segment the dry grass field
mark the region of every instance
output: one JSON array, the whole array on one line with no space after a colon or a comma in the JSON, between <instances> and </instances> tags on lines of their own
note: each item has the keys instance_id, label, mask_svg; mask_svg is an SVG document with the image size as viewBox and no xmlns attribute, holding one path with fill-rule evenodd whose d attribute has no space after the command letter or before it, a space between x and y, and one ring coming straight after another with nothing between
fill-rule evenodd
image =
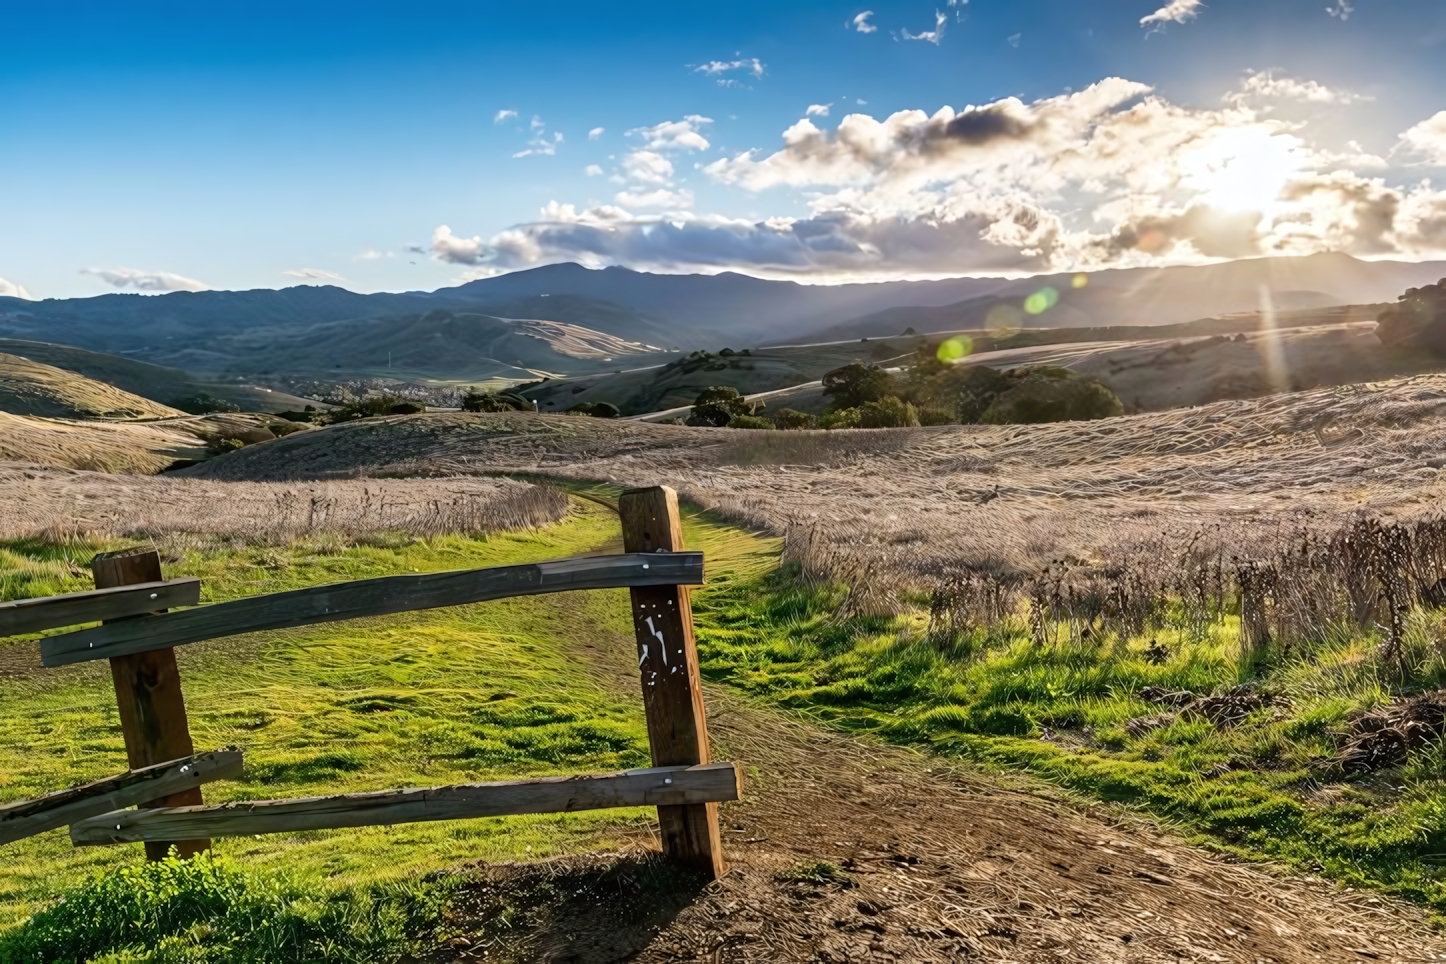
<instances>
[{"instance_id":1,"label":"dry grass field","mask_svg":"<svg viewBox=\"0 0 1446 964\"><path fill-rule=\"evenodd\" d=\"M0 353L0 410L11 414L59 418L99 418L116 419L155 418L182 415L178 410L67 370L36 362L17 355Z\"/></svg>"}]
</instances>

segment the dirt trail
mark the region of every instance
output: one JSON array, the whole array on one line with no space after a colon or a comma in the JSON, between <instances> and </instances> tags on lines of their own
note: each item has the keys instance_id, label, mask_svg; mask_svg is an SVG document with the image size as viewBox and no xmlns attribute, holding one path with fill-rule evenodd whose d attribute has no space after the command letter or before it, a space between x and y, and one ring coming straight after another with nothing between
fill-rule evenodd
<instances>
[{"instance_id":1,"label":"dirt trail","mask_svg":"<svg viewBox=\"0 0 1446 964\"><path fill-rule=\"evenodd\" d=\"M643 962L1044 961L1150 962L1207 961L1341 962L1446 960L1446 939L1431 931L1419 909L1320 882L1274 875L1265 866L1230 863L1162 834L1140 821L1123 822L1042 794L1024 793L945 761L828 732L710 689L709 711L716 758L741 761L751 776L745 800L721 808L731 874L706 888L675 875L646 855L647 840L628 853L486 868L458 903L456 925L467 933L440 959L455 961ZM593 646L580 648L613 686L637 687L624 658L631 643L592 628ZM507 929L497 924L504 907L512 915Z\"/></svg>"}]
</instances>

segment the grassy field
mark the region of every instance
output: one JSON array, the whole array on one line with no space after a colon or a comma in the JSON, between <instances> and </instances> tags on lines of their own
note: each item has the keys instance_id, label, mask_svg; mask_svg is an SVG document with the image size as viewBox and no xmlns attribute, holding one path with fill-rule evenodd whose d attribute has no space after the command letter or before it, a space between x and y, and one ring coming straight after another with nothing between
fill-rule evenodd
<instances>
[{"instance_id":1,"label":"grassy field","mask_svg":"<svg viewBox=\"0 0 1446 964\"><path fill-rule=\"evenodd\" d=\"M1411 620L1412 677L1402 683L1377 659L1378 638L1345 636L1316 647L1280 647L1260 658L1242 659L1237 619L1230 617L1203 632L1182 620L1146 638L1105 637L1038 645L1023 619L973 631L931 634L922 608L891 618L838 618L844 589L809 586L781 571L759 585L711 594L698 616L704 675L833 726L973 760L990 768L1024 770L1090 799L1136 806L1195 839L1245 856L1277 858L1350 884L1379 888L1446 912L1446 758L1439 738L1404 763L1368 773L1345 773L1333 765L1350 720L1389 701L1392 690L1434 689L1446 682L1446 667L1434 635L1439 616L1418 611ZM1151 686L1170 693L1227 694L1245 688L1191 713L1148 700Z\"/></svg>"},{"instance_id":2,"label":"grassy field","mask_svg":"<svg viewBox=\"0 0 1446 964\"><path fill-rule=\"evenodd\" d=\"M248 761L244 780L207 787L208 800L298 796L560 773L596 772L649 765L641 699L609 689L577 654L616 638L594 632L600 626L626 635L629 625L624 591L549 596L315 627L189 647L180 654L192 732L199 747L242 746ZM650 815L642 810L426 824L221 841L219 867L146 871L106 899L115 901L184 884L186 893L240 888L248 893L292 894L279 907L306 898L339 913L374 917L377 907L404 918L447 883L419 884L428 873L470 861L518 858L604 845ZM616 515L590 502L579 501L567 522L541 531L480 539L380 537L350 546L333 538L260 549L222 542L167 549L166 574L201 576L207 602L385 574L511 564L618 547ZM0 693L0 799L21 798L125 769L125 757L109 676L101 666L4 678ZM137 865L138 848L72 848L63 830L6 847L7 872L0 879L0 926L14 925L70 886ZM0 543L0 599L88 589L87 559L106 544L25 541ZM690 515L688 539L709 554L711 576L726 587L730 569L758 573L777 552L772 544ZM396 950L402 932L371 929L354 934L358 959L373 960L383 944ZM27 957L0 939L0 960L55 959Z\"/></svg>"},{"instance_id":3,"label":"grassy field","mask_svg":"<svg viewBox=\"0 0 1446 964\"><path fill-rule=\"evenodd\" d=\"M1417 611L1409 620L1411 676L1403 682L1381 667L1373 636L1348 634L1308 648L1279 646L1244 661L1234 616L1206 628L1175 612L1148 638L1094 637L1038 645L1022 617L977 630L931 628L924 595L891 617L848 616L843 587L804 581L793 567L776 568L780 544L688 509L687 542L709 554L709 588L694 597L705 677L828 725L1036 776L1088 799L1129 806L1209 845L1406 897L1446 916L1446 760L1438 743L1376 773L1344 773L1332 765L1350 721L1398 692L1446 684L1434 615ZM611 592L544 597L298 630L191 647L181 656L193 731L200 746L240 745L248 751L246 780L207 788L210 800L286 796L637 766L648 760L640 701L611 689L586 659L587 647L627 637L626 596ZM180 961L305 959L388 960L425 935L458 875L433 873L480 859L499 860L602 846L639 830L647 812L470 821L221 841L216 863L142 867L135 848L71 849L63 830L6 849L10 872L0 882L5 926L42 913L0 937L0 962L53 960ZM208 601L387 573L505 564L617 547L616 517L600 506L576 500L569 520L541 531L484 538L382 536L350 542L320 537L281 547L195 540L162 543L169 573L202 576ZM123 769L124 756L107 675L95 667L38 675L19 673L0 683L0 799L16 798ZM1 596L9 598L86 588L88 556L108 544L25 541L0 544ZM1150 701L1147 690L1226 694L1244 684L1219 718ZM179 932L167 949L105 959L105 953ZM131 921L123 933L95 930L96 918Z\"/></svg>"}]
</instances>

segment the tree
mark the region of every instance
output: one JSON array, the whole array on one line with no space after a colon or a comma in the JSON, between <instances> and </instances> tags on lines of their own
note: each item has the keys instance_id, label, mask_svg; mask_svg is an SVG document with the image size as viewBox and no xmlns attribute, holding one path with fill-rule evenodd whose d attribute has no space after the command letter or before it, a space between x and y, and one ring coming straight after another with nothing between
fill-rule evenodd
<instances>
[{"instance_id":1,"label":"tree","mask_svg":"<svg viewBox=\"0 0 1446 964\"><path fill-rule=\"evenodd\" d=\"M1123 406L1114 392L1097 379L1081 377L1065 369L1052 366L1039 366L1006 373L1013 385L995 398L978 420L986 424L1022 424L1099 419L1123 414Z\"/></svg>"},{"instance_id":2,"label":"tree","mask_svg":"<svg viewBox=\"0 0 1446 964\"><path fill-rule=\"evenodd\" d=\"M581 402L567 410L566 414L573 415L580 415L601 418L618 418L621 414L620 409L611 403L605 402Z\"/></svg>"},{"instance_id":3,"label":"tree","mask_svg":"<svg viewBox=\"0 0 1446 964\"><path fill-rule=\"evenodd\" d=\"M855 362L824 374L822 378L823 393L831 398L831 409L838 410L859 407L868 402L876 402L887 396L900 394L893 375L876 365L865 365Z\"/></svg>"},{"instance_id":4,"label":"tree","mask_svg":"<svg viewBox=\"0 0 1446 964\"><path fill-rule=\"evenodd\" d=\"M777 412L773 417L775 427L782 430L799 430L816 428L819 420L813 415L791 409L785 408Z\"/></svg>"},{"instance_id":5,"label":"tree","mask_svg":"<svg viewBox=\"0 0 1446 964\"><path fill-rule=\"evenodd\" d=\"M1386 346L1423 349L1437 355L1446 355L1446 278L1434 285L1409 289L1398 299L1398 303L1387 308L1378 317L1376 335Z\"/></svg>"},{"instance_id":6,"label":"tree","mask_svg":"<svg viewBox=\"0 0 1446 964\"><path fill-rule=\"evenodd\" d=\"M713 386L706 389L697 396L692 412L687 420L687 424L695 426L714 427L723 427L729 425L733 418L740 416L752 416L764 408L763 402L751 402L743 398L736 388L729 386Z\"/></svg>"}]
</instances>

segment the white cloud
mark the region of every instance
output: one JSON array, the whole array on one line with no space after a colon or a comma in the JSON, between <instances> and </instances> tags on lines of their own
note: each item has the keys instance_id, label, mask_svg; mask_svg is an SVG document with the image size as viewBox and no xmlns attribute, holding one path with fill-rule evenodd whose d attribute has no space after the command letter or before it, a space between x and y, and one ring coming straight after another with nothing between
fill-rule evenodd
<instances>
[{"instance_id":1,"label":"white cloud","mask_svg":"<svg viewBox=\"0 0 1446 964\"><path fill-rule=\"evenodd\" d=\"M538 115L534 115L530 122L530 128L534 133L544 131L546 125Z\"/></svg>"},{"instance_id":2,"label":"white cloud","mask_svg":"<svg viewBox=\"0 0 1446 964\"><path fill-rule=\"evenodd\" d=\"M1009 36L1007 39L1007 43L1012 47L1017 49L1019 47L1022 40L1022 33L1017 33Z\"/></svg>"},{"instance_id":3,"label":"white cloud","mask_svg":"<svg viewBox=\"0 0 1446 964\"><path fill-rule=\"evenodd\" d=\"M1369 96L1325 86L1316 81L1294 78L1287 75L1276 76L1272 71L1257 71L1248 74L1243 81L1239 90L1226 95L1226 100L1238 102L1249 99L1266 100L1292 100L1320 104L1350 104L1375 99Z\"/></svg>"},{"instance_id":4,"label":"white cloud","mask_svg":"<svg viewBox=\"0 0 1446 964\"><path fill-rule=\"evenodd\" d=\"M1183 23L1193 19L1197 16L1204 5L1202 0L1169 0L1171 2L1139 20L1142 26L1160 29L1168 22Z\"/></svg>"},{"instance_id":5,"label":"white cloud","mask_svg":"<svg viewBox=\"0 0 1446 964\"><path fill-rule=\"evenodd\" d=\"M342 276L333 272L312 268L302 268L282 271L284 275L307 280L329 280L340 281L345 280Z\"/></svg>"},{"instance_id":6,"label":"white cloud","mask_svg":"<svg viewBox=\"0 0 1446 964\"><path fill-rule=\"evenodd\" d=\"M758 275L825 281L1055 271L1193 263L1230 258L1338 251L1371 257L1428 258L1446 256L1446 191L1399 180L1411 168L1370 154L1354 143L1345 155L1313 142L1317 126L1332 142L1340 126L1330 112L1347 101L1340 91L1323 94L1308 81L1262 74L1250 97L1232 97L1215 109L1177 105L1128 79L1107 78L1085 89L1030 102L1010 97L960 109L906 110L881 118L849 113L828 131L806 116L784 131L776 149L732 155L700 168L720 188L760 193L736 206L784 205L745 220L695 211L695 197L675 182L676 148L690 148L702 120L692 119L629 132L646 143L624 156L614 179L621 185L612 205L584 209L554 201L535 220L482 239L456 238L440 227L432 245L437 257L485 274L562 261L660 271L742 271ZM1402 134L1402 150L1429 152L1446 144L1445 113ZM1273 111L1286 96L1322 106L1306 121L1280 119Z\"/></svg>"},{"instance_id":7,"label":"white cloud","mask_svg":"<svg viewBox=\"0 0 1446 964\"><path fill-rule=\"evenodd\" d=\"M519 116L517 111L509 109L501 109L496 112L493 119L493 124L500 124L510 120L515 120Z\"/></svg>"},{"instance_id":8,"label":"white cloud","mask_svg":"<svg viewBox=\"0 0 1446 964\"><path fill-rule=\"evenodd\" d=\"M623 208L662 208L685 211L691 207L694 199L692 193L686 190L678 191L668 188L659 188L655 190L640 192L624 191L617 194L614 199Z\"/></svg>"},{"instance_id":9,"label":"white cloud","mask_svg":"<svg viewBox=\"0 0 1446 964\"><path fill-rule=\"evenodd\" d=\"M33 300L31 296L24 287L4 279L0 277L0 297L6 297Z\"/></svg>"},{"instance_id":10,"label":"white cloud","mask_svg":"<svg viewBox=\"0 0 1446 964\"><path fill-rule=\"evenodd\" d=\"M592 129L588 132L588 138L591 142L597 140L603 136L605 132L605 128L600 126Z\"/></svg>"},{"instance_id":11,"label":"white cloud","mask_svg":"<svg viewBox=\"0 0 1446 964\"><path fill-rule=\"evenodd\" d=\"M852 19L851 23L854 29L858 32L866 34L876 32L879 28L868 21L875 14L871 9L858 14Z\"/></svg>"},{"instance_id":12,"label":"white cloud","mask_svg":"<svg viewBox=\"0 0 1446 964\"><path fill-rule=\"evenodd\" d=\"M379 260L383 258L392 258L396 257L395 251L388 251L384 253L374 249L369 248L352 257L352 262L368 261Z\"/></svg>"},{"instance_id":13,"label":"white cloud","mask_svg":"<svg viewBox=\"0 0 1446 964\"><path fill-rule=\"evenodd\" d=\"M934 30L914 34L906 29L901 29L901 36L906 40L916 40L928 42L938 45L943 37L947 18L942 12L936 11L936 21Z\"/></svg>"},{"instance_id":14,"label":"white cloud","mask_svg":"<svg viewBox=\"0 0 1446 964\"><path fill-rule=\"evenodd\" d=\"M539 129L539 135L528 142L528 147L513 154L512 158L521 158L531 156L555 156L558 147L564 140L564 135L560 132L554 132L550 138L544 132Z\"/></svg>"},{"instance_id":15,"label":"white cloud","mask_svg":"<svg viewBox=\"0 0 1446 964\"><path fill-rule=\"evenodd\" d=\"M584 174L589 177L600 176L604 174L604 170L600 165L594 164L589 164L584 169Z\"/></svg>"},{"instance_id":16,"label":"white cloud","mask_svg":"<svg viewBox=\"0 0 1446 964\"><path fill-rule=\"evenodd\" d=\"M667 184L674 173L674 166L668 159L653 151L641 150L630 153L624 157L622 164L625 175L632 180L646 184Z\"/></svg>"},{"instance_id":17,"label":"white cloud","mask_svg":"<svg viewBox=\"0 0 1446 964\"><path fill-rule=\"evenodd\" d=\"M1355 9L1351 0L1336 0L1333 6L1326 8L1328 15L1332 17L1337 18L1344 22L1348 19Z\"/></svg>"},{"instance_id":18,"label":"white cloud","mask_svg":"<svg viewBox=\"0 0 1446 964\"><path fill-rule=\"evenodd\" d=\"M645 140L645 146L652 150L707 150L711 144L700 132L700 128L713 122L710 118L697 115L687 115L683 120L665 122L648 127L639 128L628 131L629 135L641 135Z\"/></svg>"},{"instance_id":19,"label":"white cloud","mask_svg":"<svg viewBox=\"0 0 1446 964\"><path fill-rule=\"evenodd\" d=\"M828 116L832 105L830 104L811 104L806 109L805 116Z\"/></svg>"},{"instance_id":20,"label":"white cloud","mask_svg":"<svg viewBox=\"0 0 1446 964\"><path fill-rule=\"evenodd\" d=\"M1430 118L1414 126L1401 134L1402 141L1410 149L1426 157L1428 164L1446 166L1446 111L1441 111Z\"/></svg>"},{"instance_id":21,"label":"white cloud","mask_svg":"<svg viewBox=\"0 0 1446 964\"><path fill-rule=\"evenodd\" d=\"M480 237L474 237L470 239L455 236L447 225L441 225L434 230L431 246L432 253L438 260L456 264L478 264L485 260L486 250Z\"/></svg>"},{"instance_id":22,"label":"white cloud","mask_svg":"<svg viewBox=\"0 0 1446 964\"><path fill-rule=\"evenodd\" d=\"M114 269L84 269L82 273L95 275L115 287L120 288L132 288L142 291L168 292L177 291L201 291L210 290L210 286L199 281L168 272L146 272L128 268Z\"/></svg>"},{"instance_id":23,"label":"white cloud","mask_svg":"<svg viewBox=\"0 0 1446 964\"><path fill-rule=\"evenodd\" d=\"M731 61L720 61L716 60L694 67L694 71L713 77L718 77L724 74L735 71L743 71L750 74L756 78L761 78L765 71L765 65L757 58L744 58Z\"/></svg>"}]
</instances>

